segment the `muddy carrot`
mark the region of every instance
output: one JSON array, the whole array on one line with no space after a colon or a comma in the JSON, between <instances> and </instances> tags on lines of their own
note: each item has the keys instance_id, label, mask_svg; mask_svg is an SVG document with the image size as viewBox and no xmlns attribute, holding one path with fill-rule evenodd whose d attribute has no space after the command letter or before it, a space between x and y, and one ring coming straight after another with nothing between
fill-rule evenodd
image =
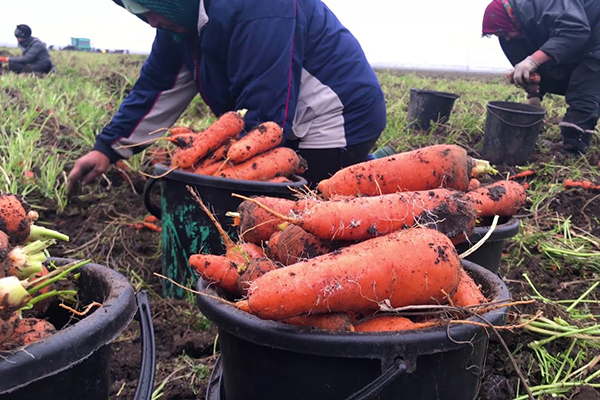
<instances>
[{"instance_id":1,"label":"muddy carrot","mask_svg":"<svg viewBox=\"0 0 600 400\"><path fill-rule=\"evenodd\" d=\"M444 234L428 228L415 228L368 240L346 247L338 251L269 272L252 282L248 296L248 306L252 313L262 318L279 320L310 313L357 311L378 308L380 302L388 300L392 307L423 304L436 304L444 301L445 293L453 294L458 286L461 271L460 260L452 243Z\"/></svg>"},{"instance_id":2,"label":"muddy carrot","mask_svg":"<svg viewBox=\"0 0 600 400\"><path fill-rule=\"evenodd\" d=\"M239 292L242 296L246 296L251 283L252 282L261 276L272 270L276 269L280 266L270 259L266 257L260 257L251 259L246 268L244 272L240 274L237 283Z\"/></svg>"},{"instance_id":3,"label":"muddy carrot","mask_svg":"<svg viewBox=\"0 0 600 400\"><path fill-rule=\"evenodd\" d=\"M274 122L265 122L253 129L240 139L237 143L233 144L227 152L227 157L233 164L239 164L250 159L259 154L263 153L280 145L283 140L283 131L281 127Z\"/></svg>"},{"instance_id":4,"label":"muddy carrot","mask_svg":"<svg viewBox=\"0 0 600 400\"><path fill-rule=\"evenodd\" d=\"M460 307L466 307L480 305L488 302L486 298L479 287L466 271L462 270L461 277L456 293L451 298L453 305Z\"/></svg>"},{"instance_id":5,"label":"muddy carrot","mask_svg":"<svg viewBox=\"0 0 600 400\"><path fill-rule=\"evenodd\" d=\"M477 179L475 178L471 178L469 184L468 191L472 191L477 189L481 187L481 182Z\"/></svg>"},{"instance_id":6,"label":"muddy carrot","mask_svg":"<svg viewBox=\"0 0 600 400\"><path fill-rule=\"evenodd\" d=\"M238 267L234 261L224 256L205 254L195 254L189 257L189 264L202 278L211 283L213 283L232 293L237 294L238 292L238 288L237 283L239 278Z\"/></svg>"},{"instance_id":7,"label":"muddy carrot","mask_svg":"<svg viewBox=\"0 0 600 400\"><path fill-rule=\"evenodd\" d=\"M10 248L9 243L9 239L5 232L0 231L0 279L5 277L8 273L8 265Z\"/></svg>"},{"instance_id":8,"label":"muddy carrot","mask_svg":"<svg viewBox=\"0 0 600 400\"><path fill-rule=\"evenodd\" d=\"M19 320L11 337L0 346L4 351L13 350L24 347L53 335L56 331L56 329L52 323L44 319L32 318L24 318Z\"/></svg>"},{"instance_id":9,"label":"muddy carrot","mask_svg":"<svg viewBox=\"0 0 600 400\"><path fill-rule=\"evenodd\" d=\"M340 312L341 313L336 313L314 314L294 317L287 319L281 320L281 322L292 325L331 331L354 331L354 328L348 314Z\"/></svg>"},{"instance_id":10,"label":"muddy carrot","mask_svg":"<svg viewBox=\"0 0 600 400\"><path fill-rule=\"evenodd\" d=\"M428 328L439 324L439 322L414 322L408 318L397 315L378 315L363 321L354 322L355 332L386 332L401 331L421 329Z\"/></svg>"},{"instance_id":11,"label":"muddy carrot","mask_svg":"<svg viewBox=\"0 0 600 400\"><path fill-rule=\"evenodd\" d=\"M292 181L286 177L280 176L282 177L277 177L267 180L267 182L278 183L291 183Z\"/></svg>"},{"instance_id":12,"label":"muddy carrot","mask_svg":"<svg viewBox=\"0 0 600 400\"><path fill-rule=\"evenodd\" d=\"M240 220L239 228L240 236L244 241L254 243L258 245L269 240L272 234L280 229L277 228L283 221L277 218L253 202L247 201L242 201L236 210ZM263 196L253 198L253 199L273 210L286 216L291 212L295 205L294 201L288 199Z\"/></svg>"},{"instance_id":13,"label":"muddy carrot","mask_svg":"<svg viewBox=\"0 0 600 400\"><path fill-rule=\"evenodd\" d=\"M524 187L520 184L514 181L503 180L480 188L465 194L465 198L473 203L477 211L478 216L511 216L516 214L526 202L526 192Z\"/></svg>"},{"instance_id":14,"label":"muddy carrot","mask_svg":"<svg viewBox=\"0 0 600 400\"><path fill-rule=\"evenodd\" d=\"M245 180L265 181L280 176L288 176L294 174L302 163L307 162L293 150L285 147L279 147L258 155L247 161L224 169L216 175L225 178Z\"/></svg>"},{"instance_id":15,"label":"muddy carrot","mask_svg":"<svg viewBox=\"0 0 600 400\"><path fill-rule=\"evenodd\" d=\"M197 168L198 169L204 168L212 164L219 163L226 159L227 152L232 145L232 144L236 142L236 139L231 139L222 145L217 149L208 155L198 163Z\"/></svg>"},{"instance_id":16,"label":"muddy carrot","mask_svg":"<svg viewBox=\"0 0 600 400\"><path fill-rule=\"evenodd\" d=\"M277 259L284 265L289 265L334 251L337 248L341 247L340 244L327 240L319 238L307 232L297 225L289 224L281 233L277 241Z\"/></svg>"},{"instance_id":17,"label":"muddy carrot","mask_svg":"<svg viewBox=\"0 0 600 400\"><path fill-rule=\"evenodd\" d=\"M239 135L243 128L244 124L243 116L245 112L242 111L238 112L227 112L220 117L208 128L202 133L197 135L190 147L179 151L174 154L172 160L172 166L178 168L188 168L204 157L210 152L215 150L227 141Z\"/></svg>"},{"instance_id":18,"label":"muddy carrot","mask_svg":"<svg viewBox=\"0 0 600 400\"><path fill-rule=\"evenodd\" d=\"M27 239L30 233L31 221L28 215L30 208L29 206L21 196L12 194L0 194L0 230L6 233L12 243L17 243Z\"/></svg>"},{"instance_id":19,"label":"muddy carrot","mask_svg":"<svg viewBox=\"0 0 600 400\"><path fill-rule=\"evenodd\" d=\"M335 195L370 196L393 193L401 191L418 191L439 188L443 187L466 191L469 185L469 179L484 173L494 172L487 162L473 159L467 155L466 150L456 145L436 145L364 162L347 167L337 172L331 178L320 181L318 188L325 198L329 198Z\"/></svg>"},{"instance_id":20,"label":"muddy carrot","mask_svg":"<svg viewBox=\"0 0 600 400\"><path fill-rule=\"evenodd\" d=\"M280 261L278 257L278 242L280 237L282 233L282 231L277 231L272 234L267 243L266 252L268 257L272 260L278 262Z\"/></svg>"}]
</instances>

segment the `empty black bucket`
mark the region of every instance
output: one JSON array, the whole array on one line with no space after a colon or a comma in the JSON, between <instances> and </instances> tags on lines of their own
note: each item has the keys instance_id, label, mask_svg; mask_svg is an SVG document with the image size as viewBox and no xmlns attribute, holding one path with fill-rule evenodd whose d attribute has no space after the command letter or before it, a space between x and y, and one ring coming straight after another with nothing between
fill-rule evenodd
<instances>
[{"instance_id":1,"label":"empty black bucket","mask_svg":"<svg viewBox=\"0 0 600 400\"><path fill-rule=\"evenodd\" d=\"M212 211L223 227L233 239L237 241L237 230L231 226L232 219L224 215L230 211L236 211L242 200L232 196L232 193L248 196L266 196L292 198L295 190L307 185L306 179L296 176L292 176L293 183L273 183L230 179L196 174L180 171L174 171L159 179L149 179L145 189L145 203L149 212L162 220L162 266L163 274L178 283L187 286L195 284L197 275L188 263L190 255L198 253L217 254L224 254L225 250L220 236L214 225L191 196L186 187L188 185L196 189L203 201ZM186 291L170 282L163 280L163 293L165 297L185 298ZM152 187L160 181L161 195L161 208L152 204L151 197ZM156 164L154 168L155 175L161 176L170 169L161 164Z\"/></svg>"},{"instance_id":2,"label":"empty black bucket","mask_svg":"<svg viewBox=\"0 0 600 400\"><path fill-rule=\"evenodd\" d=\"M81 273L78 283L79 299L83 305L96 301L103 305L84 318L70 326L60 330L51 336L28 346L22 351L1 355L0 360L0 400L17 400L41 398L68 400L105 400L109 398L111 343L128 325L137 313L140 320L142 343L142 361L135 400L150 400L154 383L155 360L154 337L148 302L145 292L140 292L137 298L131 285L126 277L109 268L95 264L89 264L78 269ZM59 313L55 313L56 320L48 319L53 323L73 316L67 313L61 317ZM66 263L74 260L54 259L59 264Z\"/></svg>"},{"instance_id":3,"label":"empty black bucket","mask_svg":"<svg viewBox=\"0 0 600 400\"><path fill-rule=\"evenodd\" d=\"M513 217L502 217L499 221L494 230L484 244L475 251L465 258L476 264L483 266L494 273L499 273L503 249L506 241L512 238L518 234L520 225L520 221ZM473 233L469 238L468 242L457 244L456 249L460 254L472 247L489 232L491 223L486 220L482 226L476 227Z\"/></svg>"},{"instance_id":4,"label":"empty black bucket","mask_svg":"<svg viewBox=\"0 0 600 400\"><path fill-rule=\"evenodd\" d=\"M522 165L529 162L534 152L537 140L547 111L540 107L522 103L502 101L492 101L487 103L487 110L482 157L493 164Z\"/></svg>"},{"instance_id":5,"label":"empty black bucket","mask_svg":"<svg viewBox=\"0 0 600 400\"><path fill-rule=\"evenodd\" d=\"M452 93L440 92L436 91L411 88L409 101L407 121L409 130L430 130L431 122L438 123L444 123L448 121L455 102L459 95Z\"/></svg>"},{"instance_id":6,"label":"empty black bucket","mask_svg":"<svg viewBox=\"0 0 600 400\"><path fill-rule=\"evenodd\" d=\"M274 321L262 320L214 298L198 295L197 302L202 313L217 326L219 331L220 361L212 376L207 395L207 400L277 400L284 399L339 400L394 399L429 400L439 399L472 400L477 394L489 340L486 328L469 324L394 333L327 332L301 329ZM463 261L464 266L491 301L507 301L510 296L505 284L499 277L486 269L467 261ZM501 308L481 316L494 325L505 324L508 308ZM218 292L200 279L197 289L215 296Z\"/></svg>"}]
</instances>

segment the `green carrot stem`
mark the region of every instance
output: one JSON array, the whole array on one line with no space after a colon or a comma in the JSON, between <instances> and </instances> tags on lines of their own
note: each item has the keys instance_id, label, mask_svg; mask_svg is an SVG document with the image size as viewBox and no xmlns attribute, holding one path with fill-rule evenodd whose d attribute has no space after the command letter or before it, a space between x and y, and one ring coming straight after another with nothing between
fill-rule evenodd
<instances>
[{"instance_id":1,"label":"green carrot stem","mask_svg":"<svg viewBox=\"0 0 600 400\"><path fill-rule=\"evenodd\" d=\"M34 275L43 271L43 266L42 262L36 261L30 261L25 264L25 266L19 268L15 268L19 271L15 275L21 280L26 279Z\"/></svg>"},{"instance_id":2,"label":"green carrot stem","mask_svg":"<svg viewBox=\"0 0 600 400\"><path fill-rule=\"evenodd\" d=\"M488 174L492 174L494 175L499 172L490 165L489 161L477 159L473 159L473 166L471 172L471 177L477 177Z\"/></svg>"},{"instance_id":3,"label":"green carrot stem","mask_svg":"<svg viewBox=\"0 0 600 400\"><path fill-rule=\"evenodd\" d=\"M84 261L71 263L64 266L58 268L47 275L37 279L26 285L30 288L28 289L28 293L32 294L37 292L42 289L65 277L72 271L91 262L91 260L86 260ZM36 286L33 286L38 283L40 283Z\"/></svg>"},{"instance_id":4,"label":"green carrot stem","mask_svg":"<svg viewBox=\"0 0 600 400\"><path fill-rule=\"evenodd\" d=\"M28 255L30 255L41 252L52 245L56 243L56 241L54 240L36 240L22 247L23 252Z\"/></svg>"},{"instance_id":5,"label":"green carrot stem","mask_svg":"<svg viewBox=\"0 0 600 400\"><path fill-rule=\"evenodd\" d=\"M575 307L582 301L593 291L600 285L600 282L596 282L585 292L574 302L565 310L570 313L573 309Z\"/></svg>"},{"instance_id":6,"label":"green carrot stem","mask_svg":"<svg viewBox=\"0 0 600 400\"><path fill-rule=\"evenodd\" d=\"M72 290L53 290L35 297L28 302L26 306L21 309L22 310L30 309L31 308L36 304L46 299L54 296L65 295L76 295L78 291Z\"/></svg>"},{"instance_id":7,"label":"green carrot stem","mask_svg":"<svg viewBox=\"0 0 600 400\"><path fill-rule=\"evenodd\" d=\"M565 355L562 363L555 375L555 377L552 383L554 384L558 382L560 376L574 347L574 346L577 341L577 339L573 339L570 346Z\"/></svg>"},{"instance_id":8,"label":"green carrot stem","mask_svg":"<svg viewBox=\"0 0 600 400\"><path fill-rule=\"evenodd\" d=\"M563 332L550 337L539 341L534 341L527 346L542 346L555 340L559 338L566 337L573 337L573 335L583 333L587 333L594 330L598 329L597 325L584 328L567 332Z\"/></svg>"},{"instance_id":9,"label":"green carrot stem","mask_svg":"<svg viewBox=\"0 0 600 400\"><path fill-rule=\"evenodd\" d=\"M535 287L530 279L526 273L524 273L523 276L524 278L528 283L534 292L543 302L547 303L551 303L551 301L543 296L539 292Z\"/></svg>"},{"instance_id":10,"label":"green carrot stem","mask_svg":"<svg viewBox=\"0 0 600 400\"><path fill-rule=\"evenodd\" d=\"M57 231L53 230L33 224L32 223L30 230L30 234L27 240L42 240L46 239L51 238L68 242L69 241L69 237Z\"/></svg>"}]
</instances>

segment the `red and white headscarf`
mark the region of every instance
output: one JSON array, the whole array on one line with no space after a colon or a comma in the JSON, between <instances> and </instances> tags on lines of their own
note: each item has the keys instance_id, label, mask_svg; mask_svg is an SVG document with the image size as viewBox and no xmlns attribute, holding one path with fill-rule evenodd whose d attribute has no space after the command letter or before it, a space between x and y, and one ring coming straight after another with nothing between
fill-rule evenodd
<instances>
[{"instance_id":1,"label":"red and white headscarf","mask_svg":"<svg viewBox=\"0 0 600 400\"><path fill-rule=\"evenodd\" d=\"M512 6L508 0L493 0L486 8L483 19L482 28L482 35L503 34L513 32L521 32L520 24L515 14Z\"/></svg>"}]
</instances>

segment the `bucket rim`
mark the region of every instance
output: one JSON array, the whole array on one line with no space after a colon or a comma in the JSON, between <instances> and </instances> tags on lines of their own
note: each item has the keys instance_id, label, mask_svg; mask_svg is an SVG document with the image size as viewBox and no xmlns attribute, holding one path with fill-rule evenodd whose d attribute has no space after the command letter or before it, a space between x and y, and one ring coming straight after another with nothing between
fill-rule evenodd
<instances>
[{"instance_id":1,"label":"bucket rim","mask_svg":"<svg viewBox=\"0 0 600 400\"><path fill-rule=\"evenodd\" d=\"M242 191L252 191L259 190L263 191L267 188L272 189L273 192L288 191L288 187L301 187L309 184L303 177L296 175L290 175L291 183L280 183L259 181L243 180L227 178L196 174L185 171L174 170L165 176L161 176L171 169L161 163L157 163L154 167L154 174L161 177L156 180L171 180L186 183L193 185L200 185L210 187L228 189L234 189Z\"/></svg>"},{"instance_id":2,"label":"bucket rim","mask_svg":"<svg viewBox=\"0 0 600 400\"><path fill-rule=\"evenodd\" d=\"M507 221L501 224L498 224L490 236L489 241L496 241L505 240L514 237L518 232L520 228L520 220L513 216L511 216ZM480 226L475 228L472 234L469 238L470 242L474 243L478 241L486 235L490 228L489 226Z\"/></svg>"},{"instance_id":3,"label":"bucket rim","mask_svg":"<svg viewBox=\"0 0 600 400\"><path fill-rule=\"evenodd\" d=\"M90 263L77 269L82 275L81 279L93 278L102 279L108 288L108 294L102 302L102 306L97 308L83 319L68 327L60 330L48 337L25 347L23 351L18 351L5 356L0 359L0 394L10 393L45 378L53 376L70 368L86 359L102 347L112 342L129 324L133 319L137 311L137 307L134 290L127 278L113 269L98 264ZM58 264L66 264L77 260L58 258L48 258Z\"/></svg>"},{"instance_id":4,"label":"bucket rim","mask_svg":"<svg viewBox=\"0 0 600 400\"><path fill-rule=\"evenodd\" d=\"M331 356L353 358L378 358L383 360L397 356L389 353L391 348L396 349L408 358L438 352L440 348L447 350L460 347L462 342L472 340L476 333L484 328L475 325L461 324L398 332L336 332L305 329L275 321L261 319L244 311L239 310L231 305L206 296L196 295L197 304L203 314L221 330L255 344L284 350L322 356ZM482 285L495 294L493 301L510 301L510 294L506 285L499 276L481 266L467 260L461 260L462 265L470 274L474 274L483 281ZM502 307L482 315L485 319L494 325L503 324L509 307ZM209 287L206 281L198 279L197 290L218 297L218 293L213 287ZM481 318L471 317L473 321L482 322Z\"/></svg>"},{"instance_id":5,"label":"bucket rim","mask_svg":"<svg viewBox=\"0 0 600 400\"><path fill-rule=\"evenodd\" d=\"M511 112L515 112L517 111L522 114L540 116L544 116L547 114L547 110L541 107L524 103L508 101L489 101L486 103L486 107L502 111ZM524 107L524 109L517 110L505 107L504 106L508 105L517 105L520 107Z\"/></svg>"},{"instance_id":6,"label":"bucket rim","mask_svg":"<svg viewBox=\"0 0 600 400\"><path fill-rule=\"evenodd\" d=\"M410 91L415 93L424 94L428 94L437 96L441 97L445 97L455 99L459 99L460 95L455 93L438 91L427 89L410 88Z\"/></svg>"}]
</instances>

